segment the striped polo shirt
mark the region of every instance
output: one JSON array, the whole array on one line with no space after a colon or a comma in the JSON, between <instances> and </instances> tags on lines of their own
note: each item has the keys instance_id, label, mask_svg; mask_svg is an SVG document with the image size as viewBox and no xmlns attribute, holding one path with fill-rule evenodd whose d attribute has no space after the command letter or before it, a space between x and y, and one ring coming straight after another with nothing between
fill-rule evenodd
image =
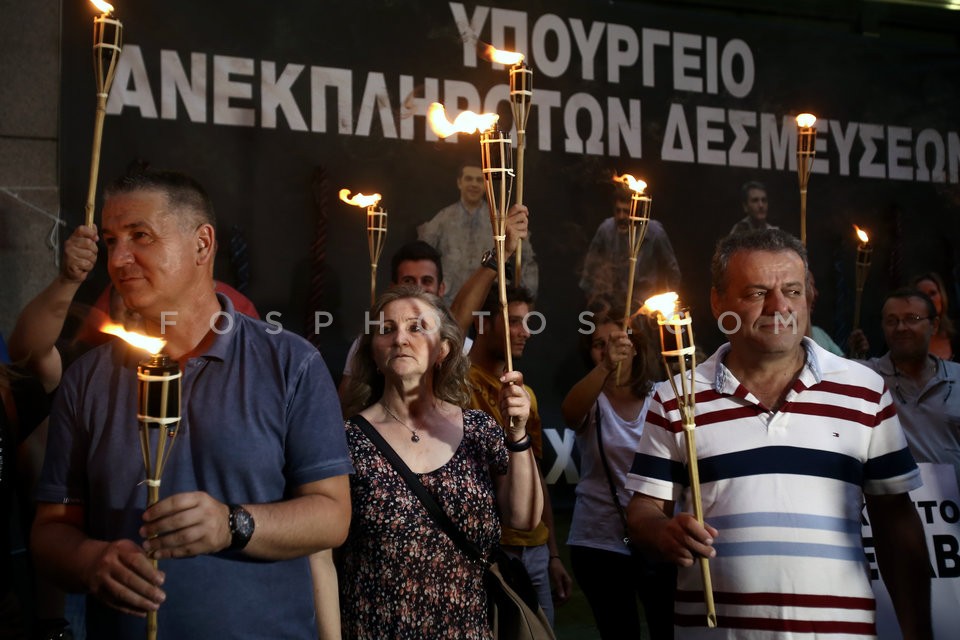
<instances>
[{"instance_id":1,"label":"striped polo shirt","mask_svg":"<svg viewBox=\"0 0 960 640\"><path fill-rule=\"evenodd\" d=\"M884 380L866 367L831 354L804 337L806 363L778 411L770 412L723 366L729 343L695 370L696 436L704 519L719 531L710 568L720 629L707 630L699 563L679 570L675 620L681 638L769 639L827 634L833 639L870 637L876 634L874 601L861 540L861 513L865 494L905 493L921 485L919 471L909 451ZM672 385L660 384L647 415L647 423L625 487L664 500L690 503L687 458L680 413Z\"/></svg>"}]
</instances>

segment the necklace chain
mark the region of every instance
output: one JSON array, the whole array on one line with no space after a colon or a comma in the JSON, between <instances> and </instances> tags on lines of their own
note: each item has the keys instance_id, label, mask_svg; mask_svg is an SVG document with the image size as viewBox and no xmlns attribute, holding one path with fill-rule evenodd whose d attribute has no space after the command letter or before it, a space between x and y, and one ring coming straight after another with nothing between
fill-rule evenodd
<instances>
[{"instance_id":1,"label":"necklace chain","mask_svg":"<svg viewBox=\"0 0 960 640\"><path fill-rule=\"evenodd\" d=\"M420 442L420 437L416 429L412 428L400 419L381 401L380 404L386 413L394 420L410 431L411 435L410 440L415 443Z\"/></svg>"}]
</instances>

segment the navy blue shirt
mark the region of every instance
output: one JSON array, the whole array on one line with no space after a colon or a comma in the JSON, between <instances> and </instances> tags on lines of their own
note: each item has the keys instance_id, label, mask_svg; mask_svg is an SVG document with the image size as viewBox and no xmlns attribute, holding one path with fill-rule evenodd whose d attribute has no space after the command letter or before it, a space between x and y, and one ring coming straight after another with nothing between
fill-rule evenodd
<instances>
[{"instance_id":1,"label":"navy blue shirt","mask_svg":"<svg viewBox=\"0 0 960 640\"><path fill-rule=\"evenodd\" d=\"M223 503L269 503L289 498L294 487L352 472L337 393L320 353L302 338L235 312L228 298L218 296L225 313L216 325L218 333L207 353L187 360L183 372L180 428L161 480L160 499L177 493L202 490ZM52 410L46 459L36 496L39 501L83 505L88 536L100 540L130 539L142 544L138 531L146 504L145 474L138 433L136 365L146 355L116 339L86 354L66 371ZM167 599L160 608L158 626L163 637L183 639L236 638L317 638L309 560L259 561L224 551L219 554L161 561ZM90 597L88 601L88 636L96 638L144 638L145 620L117 612Z\"/></svg>"}]
</instances>

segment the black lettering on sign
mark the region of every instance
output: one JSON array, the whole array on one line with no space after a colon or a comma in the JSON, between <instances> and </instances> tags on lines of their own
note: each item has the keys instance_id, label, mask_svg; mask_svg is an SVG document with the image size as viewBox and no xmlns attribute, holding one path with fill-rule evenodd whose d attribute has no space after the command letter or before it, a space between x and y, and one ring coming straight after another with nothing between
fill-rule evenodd
<instances>
[{"instance_id":1,"label":"black lettering on sign","mask_svg":"<svg viewBox=\"0 0 960 640\"><path fill-rule=\"evenodd\" d=\"M960 576L960 544L954 536L950 535L940 534L932 537L936 566L936 573L939 578L954 578Z\"/></svg>"}]
</instances>

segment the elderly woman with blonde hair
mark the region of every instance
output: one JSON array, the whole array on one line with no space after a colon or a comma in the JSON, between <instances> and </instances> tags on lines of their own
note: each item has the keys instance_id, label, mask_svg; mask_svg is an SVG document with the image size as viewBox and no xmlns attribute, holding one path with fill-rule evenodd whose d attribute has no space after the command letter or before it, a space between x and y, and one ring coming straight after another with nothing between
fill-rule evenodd
<instances>
[{"instance_id":1,"label":"elderly woman with blonde hair","mask_svg":"<svg viewBox=\"0 0 960 640\"><path fill-rule=\"evenodd\" d=\"M462 332L440 299L415 287L397 287L381 295L370 313L376 329L363 335L353 365L354 377L345 407L347 436L356 472L351 478L352 521L347 543L337 552L342 629L345 638L491 638L484 581L485 565L467 556L436 523L363 428L372 428L412 471L466 537L489 556L499 542L501 524L531 530L539 523L543 499L536 466L525 427L531 405L519 372L505 373L500 396L501 413L511 417L504 430L487 413L466 409L470 397L465 384L468 361L462 352Z\"/></svg>"}]
</instances>

